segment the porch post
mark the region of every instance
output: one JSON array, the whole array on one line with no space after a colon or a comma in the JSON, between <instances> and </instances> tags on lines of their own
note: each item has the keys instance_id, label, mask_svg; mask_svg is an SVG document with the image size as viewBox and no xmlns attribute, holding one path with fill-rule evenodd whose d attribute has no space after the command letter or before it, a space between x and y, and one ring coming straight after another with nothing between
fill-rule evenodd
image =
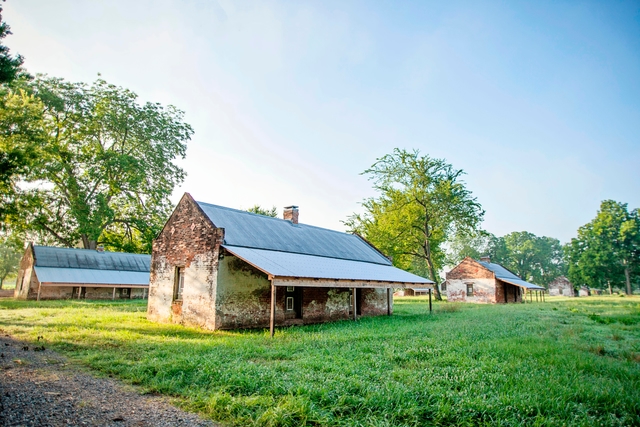
<instances>
[{"instance_id":1,"label":"porch post","mask_svg":"<svg viewBox=\"0 0 640 427\"><path fill-rule=\"evenodd\" d=\"M83 286L79 286L79 292L78 299L81 299L82 287Z\"/></svg>"},{"instance_id":2,"label":"porch post","mask_svg":"<svg viewBox=\"0 0 640 427\"><path fill-rule=\"evenodd\" d=\"M39 283L37 295L37 301L40 301L41 286L42 286L40 281Z\"/></svg>"},{"instance_id":3,"label":"porch post","mask_svg":"<svg viewBox=\"0 0 640 427\"><path fill-rule=\"evenodd\" d=\"M356 288L352 288L352 307L353 311L354 321L357 320L357 313L356 309L357 305L356 300Z\"/></svg>"},{"instance_id":4,"label":"porch post","mask_svg":"<svg viewBox=\"0 0 640 427\"><path fill-rule=\"evenodd\" d=\"M391 301L391 291L390 293L391 288L387 288L387 315L390 316L391 314L391 305L390 307Z\"/></svg>"},{"instance_id":5,"label":"porch post","mask_svg":"<svg viewBox=\"0 0 640 427\"><path fill-rule=\"evenodd\" d=\"M432 311L432 289L429 289L429 310L431 314Z\"/></svg>"},{"instance_id":6,"label":"porch post","mask_svg":"<svg viewBox=\"0 0 640 427\"><path fill-rule=\"evenodd\" d=\"M270 318L270 335L273 339L274 334L275 324L276 298L276 287L275 287L273 279L271 281L271 295Z\"/></svg>"},{"instance_id":7,"label":"porch post","mask_svg":"<svg viewBox=\"0 0 640 427\"><path fill-rule=\"evenodd\" d=\"M115 300L116 288L116 287L113 288L112 298L113 302Z\"/></svg>"}]
</instances>

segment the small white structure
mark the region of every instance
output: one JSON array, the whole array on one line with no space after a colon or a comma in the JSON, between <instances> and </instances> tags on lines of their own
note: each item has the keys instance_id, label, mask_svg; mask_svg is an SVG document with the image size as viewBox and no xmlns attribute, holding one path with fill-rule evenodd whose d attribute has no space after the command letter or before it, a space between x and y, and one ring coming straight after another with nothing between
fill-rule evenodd
<instances>
[{"instance_id":1,"label":"small white structure","mask_svg":"<svg viewBox=\"0 0 640 427\"><path fill-rule=\"evenodd\" d=\"M555 279L549 285L548 290L550 296L557 296L574 297L575 295L573 284L564 276L560 276Z\"/></svg>"}]
</instances>

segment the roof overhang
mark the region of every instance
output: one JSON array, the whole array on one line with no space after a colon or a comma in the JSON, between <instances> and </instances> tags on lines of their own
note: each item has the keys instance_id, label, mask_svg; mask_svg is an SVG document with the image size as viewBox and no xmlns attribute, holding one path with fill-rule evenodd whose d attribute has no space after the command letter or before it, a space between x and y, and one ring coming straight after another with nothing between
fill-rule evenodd
<instances>
[{"instance_id":1,"label":"roof overhang","mask_svg":"<svg viewBox=\"0 0 640 427\"><path fill-rule=\"evenodd\" d=\"M389 265L292 253L223 245L228 252L242 259L249 264L268 275L275 286L335 287L340 288L387 288L391 287L404 288L419 286L425 288L431 288L434 282Z\"/></svg>"},{"instance_id":2,"label":"roof overhang","mask_svg":"<svg viewBox=\"0 0 640 427\"><path fill-rule=\"evenodd\" d=\"M42 286L80 286L103 287L138 287L143 288L148 287L150 274L149 272L130 271L102 270L67 268L45 267L36 266L34 267L38 280Z\"/></svg>"},{"instance_id":3,"label":"roof overhang","mask_svg":"<svg viewBox=\"0 0 640 427\"><path fill-rule=\"evenodd\" d=\"M527 282L523 280L520 280L509 278L496 277L497 279L510 284L521 287L527 290L546 290L545 288L538 285L532 284Z\"/></svg>"}]
</instances>

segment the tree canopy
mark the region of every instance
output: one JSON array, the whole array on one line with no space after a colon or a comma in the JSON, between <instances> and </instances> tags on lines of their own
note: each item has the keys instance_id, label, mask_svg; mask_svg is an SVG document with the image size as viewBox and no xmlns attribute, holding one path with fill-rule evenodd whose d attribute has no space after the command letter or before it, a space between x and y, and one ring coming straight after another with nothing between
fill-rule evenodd
<instances>
[{"instance_id":1,"label":"tree canopy","mask_svg":"<svg viewBox=\"0 0 640 427\"><path fill-rule=\"evenodd\" d=\"M270 209L261 207L259 204L255 204L254 206L246 210L249 212L266 216L272 217L276 218L278 214L276 206L274 206Z\"/></svg>"},{"instance_id":2,"label":"tree canopy","mask_svg":"<svg viewBox=\"0 0 640 427\"><path fill-rule=\"evenodd\" d=\"M22 245L22 241L14 236L3 233L0 236L0 289L2 289L5 280L9 275L18 272L19 262L23 254Z\"/></svg>"},{"instance_id":3,"label":"tree canopy","mask_svg":"<svg viewBox=\"0 0 640 427\"><path fill-rule=\"evenodd\" d=\"M393 259L394 265L430 278L437 283L441 280L439 274L445 260L444 243L454 235L474 232L482 220L484 211L460 178L464 172L455 169L443 159L434 159L427 155L420 155L419 151L410 151L395 149L392 154L385 155L363 172L374 184L379 196L366 199L362 202L364 213L351 215L345 222L350 231L360 234ZM440 298L438 287L436 286L436 298Z\"/></svg>"},{"instance_id":4,"label":"tree canopy","mask_svg":"<svg viewBox=\"0 0 640 427\"><path fill-rule=\"evenodd\" d=\"M625 287L627 294L632 294L633 284L640 282L640 209L629 211L627 204L605 199L601 204L600 209L593 220L578 229L578 235L565 247L569 261L569 279L576 284L584 284L596 288L603 288L613 286Z\"/></svg>"},{"instance_id":5,"label":"tree canopy","mask_svg":"<svg viewBox=\"0 0 640 427\"><path fill-rule=\"evenodd\" d=\"M164 107L156 103L139 104L135 93L100 79L90 85L66 82L62 79L39 75L33 80L22 80L20 86L11 91L11 97L21 96L26 99L23 104L36 103L40 113L35 115L35 109L23 114L27 128L43 137L42 149L32 166L21 178L29 184L16 197L24 208L10 218L14 228L37 234L45 242L71 247L80 242L86 248L95 248L98 243L110 249L149 253L152 241L170 213L171 205L169 197L175 186L183 181L185 173L173 160L185 157L186 144L194 130L182 121L184 113L172 106Z\"/></svg>"}]
</instances>

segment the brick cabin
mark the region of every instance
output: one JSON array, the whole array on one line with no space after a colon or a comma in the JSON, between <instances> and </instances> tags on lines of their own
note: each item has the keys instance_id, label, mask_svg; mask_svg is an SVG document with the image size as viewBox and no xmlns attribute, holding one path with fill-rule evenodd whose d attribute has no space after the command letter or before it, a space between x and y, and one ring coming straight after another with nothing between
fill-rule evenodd
<instances>
[{"instance_id":1,"label":"brick cabin","mask_svg":"<svg viewBox=\"0 0 640 427\"><path fill-rule=\"evenodd\" d=\"M19 266L14 295L16 299L67 299L74 298L97 299L146 298L149 280L150 255L134 254L72 248L64 248L32 245L31 242L26 249Z\"/></svg>"},{"instance_id":2,"label":"brick cabin","mask_svg":"<svg viewBox=\"0 0 640 427\"><path fill-rule=\"evenodd\" d=\"M448 301L483 303L507 303L522 302L524 294L529 291L544 291L543 287L526 282L504 267L498 264L491 263L489 257L483 257L480 261L467 257L446 274L446 279L441 286L442 291L447 297Z\"/></svg>"},{"instance_id":3,"label":"brick cabin","mask_svg":"<svg viewBox=\"0 0 640 427\"><path fill-rule=\"evenodd\" d=\"M385 256L359 236L298 223L299 210L296 206L285 207L284 220L196 201L186 192L154 242L151 263L148 314L149 320L199 326L210 330L270 327L272 333L275 326L313 323L392 313L391 289L419 285L423 287L431 286L431 281L395 268Z\"/></svg>"},{"instance_id":4,"label":"brick cabin","mask_svg":"<svg viewBox=\"0 0 640 427\"><path fill-rule=\"evenodd\" d=\"M559 276L551 282L548 286L549 296L556 296L575 297L575 292L574 287L567 277L563 276Z\"/></svg>"}]
</instances>

